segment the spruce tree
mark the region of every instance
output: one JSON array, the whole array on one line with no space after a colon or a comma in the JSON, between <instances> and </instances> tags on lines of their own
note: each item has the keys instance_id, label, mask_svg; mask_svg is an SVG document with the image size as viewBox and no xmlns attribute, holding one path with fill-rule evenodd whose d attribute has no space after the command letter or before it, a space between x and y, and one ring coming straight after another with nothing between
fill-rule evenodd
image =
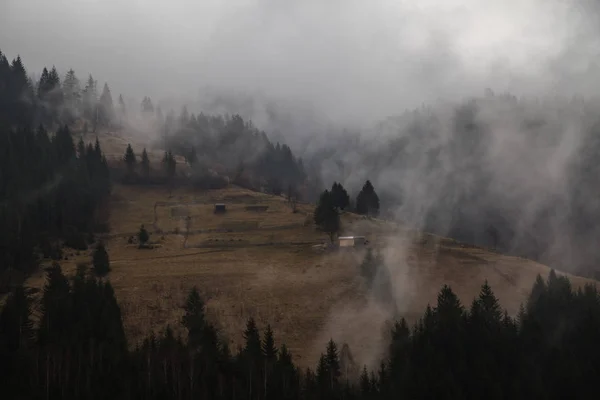
<instances>
[{"instance_id":1,"label":"spruce tree","mask_svg":"<svg viewBox=\"0 0 600 400\"><path fill-rule=\"evenodd\" d=\"M76 75L74 70L70 69L66 74L63 83L63 87L65 111L64 113L65 123L72 123L76 117L80 116L81 108L81 91L80 82Z\"/></svg>"},{"instance_id":2,"label":"spruce tree","mask_svg":"<svg viewBox=\"0 0 600 400\"><path fill-rule=\"evenodd\" d=\"M94 271L98 276L103 277L107 275L110 271L110 267L109 256L104 244L101 241L97 246L93 254L93 258L92 260Z\"/></svg>"},{"instance_id":3,"label":"spruce tree","mask_svg":"<svg viewBox=\"0 0 600 400\"><path fill-rule=\"evenodd\" d=\"M80 138L77 145L77 154L79 159L82 160L85 158L86 150L85 144L83 140L83 137L80 137Z\"/></svg>"},{"instance_id":4,"label":"spruce tree","mask_svg":"<svg viewBox=\"0 0 600 400\"><path fill-rule=\"evenodd\" d=\"M270 323L265 330L264 338L262 342L262 350L263 354L268 361L271 362L275 361L277 354L277 349L275 345L273 334Z\"/></svg>"},{"instance_id":5,"label":"spruce tree","mask_svg":"<svg viewBox=\"0 0 600 400\"><path fill-rule=\"evenodd\" d=\"M356 212L359 214L373 216L377 216L379 213L380 204L379 203L379 198L375 192L374 187L368 179L359 193L356 200Z\"/></svg>"},{"instance_id":6,"label":"spruce tree","mask_svg":"<svg viewBox=\"0 0 600 400\"><path fill-rule=\"evenodd\" d=\"M136 163L137 163L137 159L135 154L130 144L129 143L126 149L125 154L123 159L127 167L128 171L128 172L131 176L134 172Z\"/></svg>"},{"instance_id":7,"label":"spruce tree","mask_svg":"<svg viewBox=\"0 0 600 400\"><path fill-rule=\"evenodd\" d=\"M142 154L141 158L141 162L142 172L145 179L148 179L150 174L150 163L146 148L144 148Z\"/></svg>"},{"instance_id":8,"label":"spruce tree","mask_svg":"<svg viewBox=\"0 0 600 400\"><path fill-rule=\"evenodd\" d=\"M13 351L23 350L28 348L33 345L34 333L33 323L31 319L31 301L22 286L17 286L8 296L4 305L0 312L0 347L4 346Z\"/></svg>"},{"instance_id":9,"label":"spruce tree","mask_svg":"<svg viewBox=\"0 0 600 400\"><path fill-rule=\"evenodd\" d=\"M149 235L143 224L142 224L138 233L138 237L139 245L140 248L145 247L149 239Z\"/></svg>"},{"instance_id":10,"label":"spruce tree","mask_svg":"<svg viewBox=\"0 0 600 400\"><path fill-rule=\"evenodd\" d=\"M345 189L340 183L334 182L331 189L331 193L333 205L339 210L343 210L349 206L350 200L348 193Z\"/></svg>"},{"instance_id":11,"label":"spruce tree","mask_svg":"<svg viewBox=\"0 0 600 400\"><path fill-rule=\"evenodd\" d=\"M338 389L339 379L341 375L341 371L339 358L337 346L331 338L327 345L326 354L327 371L329 376L330 388L333 392L337 387Z\"/></svg>"},{"instance_id":12,"label":"spruce tree","mask_svg":"<svg viewBox=\"0 0 600 400\"><path fill-rule=\"evenodd\" d=\"M332 201L330 191L325 190L321 195L313 216L315 223L320 230L328 234L332 243L333 243L335 235L340 231L340 216Z\"/></svg>"},{"instance_id":13,"label":"spruce tree","mask_svg":"<svg viewBox=\"0 0 600 400\"><path fill-rule=\"evenodd\" d=\"M68 334L72 320L70 315L71 311L71 304L70 286L68 281L62 272L61 266L55 263L47 269L46 281L41 302L41 310L42 314L38 331L38 341L43 346L55 345L62 343L67 343L70 338Z\"/></svg>"},{"instance_id":14,"label":"spruce tree","mask_svg":"<svg viewBox=\"0 0 600 400\"><path fill-rule=\"evenodd\" d=\"M115 119L114 114L114 108L112 96L109 87L106 82L99 100L98 107L98 114L99 124L104 127L109 128L111 127Z\"/></svg>"},{"instance_id":15,"label":"spruce tree","mask_svg":"<svg viewBox=\"0 0 600 400\"><path fill-rule=\"evenodd\" d=\"M203 333L206 325L205 318L205 304L200 295L197 288L193 287L188 295L184 308L184 315L182 318L182 325L188 330L188 345L193 349L197 349L201 346L203 338Z\"/></svg>"},{"instance_id":16,"label":"spruce tree","mask_svg":"<svg viewBox=\"0 0 600 400\"><path fill-rule=\"evenodd\" d=\"M118 109L117 114L118 118L118 122L120 129L123 129L127 116L127 112L125 103L122 95L120 93L118 101Z\"/></svg>"}]
</instances>

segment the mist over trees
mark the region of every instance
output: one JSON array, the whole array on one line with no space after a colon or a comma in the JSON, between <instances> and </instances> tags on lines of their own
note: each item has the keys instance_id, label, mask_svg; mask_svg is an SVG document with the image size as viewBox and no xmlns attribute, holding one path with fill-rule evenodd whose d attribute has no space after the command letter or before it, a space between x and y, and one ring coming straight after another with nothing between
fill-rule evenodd
<instances>
[{"instance_id":1,"label":"mist over trees","mask_svg":"<svg viewBox=\"0 0 600 400\"><path fill-rule=\"evenodd\" d=\"M302 154L306 164L326 182L338 181L355 193L367 178L376 186L381 203L381 213L421 229L477 245L496 248L500 251L532 258L560 269L588 274L594 269L598 253L600 202L600 174L595 161L600 151L600 104L597 99L565 98L517 98L511 95L496 95L489 90L486 95L456 103L442 103L416 109L386 120L362 134L358 140L348 140L340 150L339 139L311 154Z\"/></svg>"}]
</instances>

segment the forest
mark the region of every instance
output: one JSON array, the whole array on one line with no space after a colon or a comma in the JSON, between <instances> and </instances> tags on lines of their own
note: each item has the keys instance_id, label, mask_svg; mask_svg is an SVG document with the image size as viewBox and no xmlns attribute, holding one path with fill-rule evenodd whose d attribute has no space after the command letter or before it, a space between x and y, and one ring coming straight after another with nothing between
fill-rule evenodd
<instances>
[{"instance_id":1,"label":"forest","mask_svg":"<svg viewBox=\"0 0 600 400\"><path fill-rule=\"evenodd\" d=\"M568 279L552 271L546 279L539 276L518 316L508 316L487 282L470 305L462 304L450 286L441 287L436 303L426 308L420 320L408 322L399 315L389 335L389 344L377 369L349 364L340 345L331 339L314 368L298 369L284 343L277 343L270 326L258 326L252 318L247 321L242 348L230 349L226 338L206 316L203 294L193 288L184 303L181 323L187 334L178 338L170 327L162 332L149 332L143 343L128 343L124 332L122 315L108 276L100 278L82 267L71 280L63 274L60 264L63 246L78 249L102 246L94 235L106 230L106 202L111 192L111 172L99 142L87 144L72 137L72 118L85 118L91 131L118 123L124 108L114 107L108 84L98 98L92 77L84 90L67 90L78 85L71 70L61 83L55 68L43 71L39 82L32 83L20 58L10 61L0 54L0 268L2 291L7 294L0 311L0 395L6 399L259 399L518 398L595 398L596 380L600 370L600 354L596 342L600 326L600 295L594 285L575 290ZM302 163L287 146L273 144L241 117L196 117L194 122L190 122L168 137L174 152L196 151L221 143L219 149L230 147L233 154L253 148L266 150L240 168L253 168L261 178L290 185L303 182ZM32 301L32 291L22 285L24 277L38 266L42 258L51 260L39 306ZM379 212L379 203L370 180L356 200L362 213ZM348 206L347 196L338 183L323 197L330 208ZM364 276L370 282L383 261L369 253L363 264ZM473 147L451 146L449 150L474 152L483 143L474 142ZM283 167L273 173L273 162ZM228 167L238 167L225 157ZM79 106L64 107L71 100Z\"/></svg>"}]
</instances>

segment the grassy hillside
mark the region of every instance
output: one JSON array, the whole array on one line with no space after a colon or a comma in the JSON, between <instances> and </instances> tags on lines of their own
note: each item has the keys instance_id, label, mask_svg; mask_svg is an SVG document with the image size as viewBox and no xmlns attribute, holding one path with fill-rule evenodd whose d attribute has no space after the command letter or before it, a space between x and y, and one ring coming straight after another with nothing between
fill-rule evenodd
<instances>
[{"instance_id":1,"label":"grassy hillside","mask_svg":"<svg viewBox=\"0 0 600 400\"><path fill-rule=\"evenodd\" d=\"M333 251L317 246L329 239L316 230L312 222L312 205L299 205L297 213L293 213L284 198L266 195L231 186L227 189L206 191L175 189L170 197L167 188L115 185L111 201L110 232L105 238L111 261L112 271L109 276L122 307L127 333L132 344L143 338L149 330L161 330L171 323L178 331L182 305L190 288L196 284L206 300L209 317L215 321L234 347L241 343L241 335L247 318L253 315L261 328L270 322L278 341L287 343L300 365L313 365L329 337L349 344L355 356L364 363L376 353L379 343L367 326L376 329L384 327L389 315L371 299L358 270L365 250ZM410 232L399 225L346 213L342 217L344 234L367 235L373 247L381 250L390 269L397 308L409 321L420 316L428 303L434 303L440 287L449 283L466 305L476 296L484 279L488 281L504 306L513 314L517 312L537 274L548 275L548 267L525 259L504 256L431 235ZM78 262L91 262L90 250L85 252L67 251L68 259L61 263L66 274L74 274ZM130 237L135 236L142 223L151 234L152 249L139 249L136 243L130 243ZM28 286L43 288L43 271L29 278ZM127 142L118 138L102 137L102 142L114 141L116 150L123 149ZM226 214L213 214L215 202L227 203ZM247 210L250 205L265 205L269 208L263 212ZM571 276L574 286L582 285L588 280ZM189 237L185 240L186 216L191 220ZM117 158L121 151L115 151L112 158Z\"/></svg>"}]
</instances>

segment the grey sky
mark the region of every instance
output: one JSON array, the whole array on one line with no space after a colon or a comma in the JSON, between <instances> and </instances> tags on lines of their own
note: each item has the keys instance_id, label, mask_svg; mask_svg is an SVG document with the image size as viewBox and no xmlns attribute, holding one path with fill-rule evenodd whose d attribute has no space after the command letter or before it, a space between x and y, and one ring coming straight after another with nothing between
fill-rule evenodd
<instances>
[{"instance_id":1,"label":"grey sky","mask_svg":"<svg viewBox=\"0 0 600 400\"><path fill-rule=\"evenodd\" d=\"M334 118L360 115L377 118L441 97L455 97L470 93L481 94L486 86L498 91L509 90L519 93L539 93L551 91L593 93L598 87L596 62L599 51L597 14L584 5L588 0L569 2L557 0L412 0L226 0L1 0L0 5L0 49L12 58L19 52L33 73L55 63L62 71L72 66L82 79L91 71L100 82L107 80L114 91L136 96L195 96L203 85L233 87L239 90L260 91L267 95L308 101Z\"/></svg>"}]
</instances>

